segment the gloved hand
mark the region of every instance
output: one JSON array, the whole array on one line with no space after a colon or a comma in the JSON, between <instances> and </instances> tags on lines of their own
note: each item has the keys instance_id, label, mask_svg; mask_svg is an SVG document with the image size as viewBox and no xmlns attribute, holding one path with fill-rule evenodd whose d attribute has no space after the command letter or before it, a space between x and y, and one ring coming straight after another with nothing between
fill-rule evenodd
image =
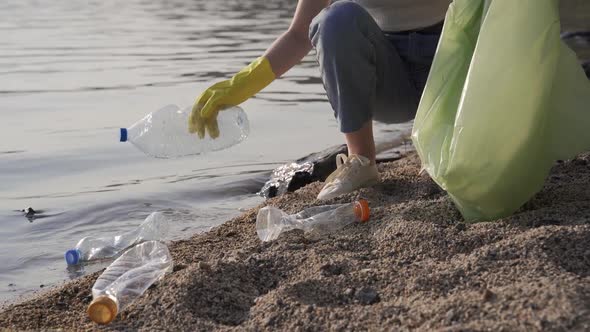
<instances>
[{"instance_id":1,"label":"gloved hand","mask_svg":"<svg viewBox=\"0 0 590 332\"><path fill-rule=\"evenodd\" d=\"M192 109L191 115L189 119L189 133L197 133L200 138L204 138L207 131L212 138L219 137L219 129L217 123L217 114L225 108L238 105L254 95L273 81L276 77L272 70L269 61L264 57L260 57L247 66L235 75L229 80L219 82L213 85L203 92L197 99Z\"/></svg>"}]
</instances>

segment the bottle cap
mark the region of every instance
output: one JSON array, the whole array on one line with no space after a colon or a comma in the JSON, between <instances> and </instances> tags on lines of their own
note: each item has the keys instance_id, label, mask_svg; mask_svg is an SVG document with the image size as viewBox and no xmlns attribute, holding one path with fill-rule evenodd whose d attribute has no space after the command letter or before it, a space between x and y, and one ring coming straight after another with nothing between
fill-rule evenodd
<instances>
[{"instance_id":1,"label":"bottle cap","mask_svg":"<svg viewBox=\"0 0 590 332\"><path fill-rule=\"evenodd\" d=\"M355 202L354 209L355 216L356 216L359 221L364 223L365 222L369 220L370 215L370 211L368 203L365 199L359 199L359 200Z\"/></svg>"},{"instance_id":2,"label":"bottle cap","mask_svg":"<svg viewBox=\"0 0 590 332\"><path fill-rule=\"evenodd\" d=\"M120 128L120 142L126 142L128 137L127 136L127 129L125 128Z\"/></svg>"},{"instance_id":3,"label":"bottle cap","mask_svg":"<svg viewBox=\"0 0 590 332\"><path fill-rule=\"evenodd\" d=\"M92 321L99 324L108 324L113 321L116 316L118 312L118 307L116 301L110 296L106 295L102 295L94 299L90 304L87 310L87 314Z\"/></svg>"},{"instance_id":4,"label":"bottle cap","mask_svg":"<svg viewBox=\"0 0 590 332\"><path fill-rule=\"evenodd\" d=\"M80 257L80 251L77 249L70 249L72 250L67 250L64 256L67 263L67 264L72 265L78 264Z\"/></svg>"}]
</instances>

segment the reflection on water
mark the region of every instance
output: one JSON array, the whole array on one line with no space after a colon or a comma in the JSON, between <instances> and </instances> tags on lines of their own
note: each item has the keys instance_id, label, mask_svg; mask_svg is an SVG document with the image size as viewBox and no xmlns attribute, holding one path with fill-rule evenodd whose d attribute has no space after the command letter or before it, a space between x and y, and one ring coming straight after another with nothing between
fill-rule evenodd
<instances>
[{"instance_id":1,"label":"reflection on water","mask_svg":"<svg viewBox=\"0 0 590 332\"><path fill-rule=\"evenodd\" d=\"M260 54L288 24L296 2L284 0L262 1L125 1L93 1L75 4L65 0L46 2L40 5L35 2L10 0L0 3L0 29L5 37L0 42L3 51L0 57L0 94L96 91L94 90L125 90L146 87L167 86L190 82L208 82L212 79L226 77ZM288 78L300 84L310 83L315 84L318 80L308 81L307 75ZM301 68L315 67L310 58ZM286 94L298 95L297 90L288 90Z\"/></svg>"},{"instance_id":2,"label":"reflection on water","mask_svg":"<svg viewBox=\"0 0 590 332\"><path fill-rule=\"evenodd\" d=\"M46 2L7 0L0 4L0 28L2 32L0 62L0 94L11 94L135 89L143 87L166 86L190 82L208 82L213 78L227 77L262 52L277 35L286 28L297 1L288 0L212 1L148 1L134 0L122 2L112 0L75 3L65 0ZM590 6L587 1L562 0L563 23L566 30L590 30ZM287 79L299 84L318 84L317 74L304 71L308 69L315 70L315 65L309 57L300 67L305 74L298 77L290 75ZM297 90L284 90L280 100L289 100L288 96L300 94Z\"/></svg>"}]
</instances>

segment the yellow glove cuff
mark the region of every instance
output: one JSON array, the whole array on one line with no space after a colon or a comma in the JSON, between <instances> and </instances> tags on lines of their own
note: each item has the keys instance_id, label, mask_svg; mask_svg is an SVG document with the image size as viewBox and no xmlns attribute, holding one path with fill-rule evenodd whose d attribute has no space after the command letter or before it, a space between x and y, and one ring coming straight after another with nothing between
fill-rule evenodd
<instances>
[{"instance_id":1,"label":"yellow glove cuff","mask_svg":"<svg viewBox=\"0 0 590 332\"><path fill-rule=\"evenodd\" d=\"M244 100L254 95L270 84L271 82L275 80L276 76L272 70L270 63L266 57L260 57L238 72L231 80L231 85L245 85L243 88L243 93L248 95Z\"/></svg>"},{"instance_id":2,"label":"yellow glove cuff","mask_svg":"<svg viewBox=\"0 0 590 332\"><path fill-rule=\"evenodd\" d=\"M201 111L201 116L206 119L211 117L213 113L219 110L217 107L236 106L253 96L272 82L276 77L272 70L270 63L266 57L261 57L255 60L232 77L230 80L217 83L206 91L199 99L198 101L207 100L206 104Z\"/></svg>"}]
</instances>

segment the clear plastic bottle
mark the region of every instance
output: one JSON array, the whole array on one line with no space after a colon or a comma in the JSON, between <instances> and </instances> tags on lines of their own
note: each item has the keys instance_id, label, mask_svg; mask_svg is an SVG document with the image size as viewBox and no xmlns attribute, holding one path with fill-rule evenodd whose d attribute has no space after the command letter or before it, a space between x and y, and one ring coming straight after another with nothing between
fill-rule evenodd
<instances>
[{"instance_id":1,"label":"clear plastic bottle","mask_svg":"<svg viewBox=\"0 0 590 332\"><path fill-rule=\"evenodd\" d=\"M136 244L146 241L163 239L166 235L168 231L168 222L165 216L160 212L154 212L147 217L136 229L119 235L107 237L86 237L80 240L74 248L65 252L65 259L68 265L74 265L86 261L108 258L113 257L125 249Z\"/></svg>"},{"instance_id":2,"label":"clear plastic bottle","mask_svg":"<svg viewBox=\"0 0 590 332\"><path fill-rule=\"evenodd\" d=\"M134 246L125 252L106 269L96 281L92 289L93 299L88 308L87 313L92 321L101 324L109 324L121 310L145 292L148 287L161 278L168 272L172 272L173 262L167 246L159 241L149 241Z\"/></svg>"},{"instance_id":3,"label":"clear plastic bottle","mask_svg":"<svg viewBox=\"0 0 590 332\"><path fill-rule=\"evenodd\" d=\"M175 105L169 105L147 115L127 129L120 128L120 142L129 142L148 155L159 158L174 158L191 155L195 155L227 148L239 143L249 135L249 123L245 112L239 107L232 107L219 112L217 119L220 135L214 139L207 135L202 140L195 134L189 133L188 129L189 117L191 113L191 108L181 109Z\"/></svg>"},{"instance_id":4,"label":"clear plastic bottle","mask_svg":"<svg viewBox=\"0 0 590 332\"><path fill-rule=\"evenodd\" d=\"M277 208L270 206L265 207L259 210L256 222L256 228L258 236L263 242L276 240L281 233L294 229L300 229L307 233L313 233L320 236L326 234L334 232L354 222L365 222L369 219L370 211L367 200L361 199L360 200L346 204L327 205L308 208L296 214L289 215Z\"/></svg>"}]
</instances>

